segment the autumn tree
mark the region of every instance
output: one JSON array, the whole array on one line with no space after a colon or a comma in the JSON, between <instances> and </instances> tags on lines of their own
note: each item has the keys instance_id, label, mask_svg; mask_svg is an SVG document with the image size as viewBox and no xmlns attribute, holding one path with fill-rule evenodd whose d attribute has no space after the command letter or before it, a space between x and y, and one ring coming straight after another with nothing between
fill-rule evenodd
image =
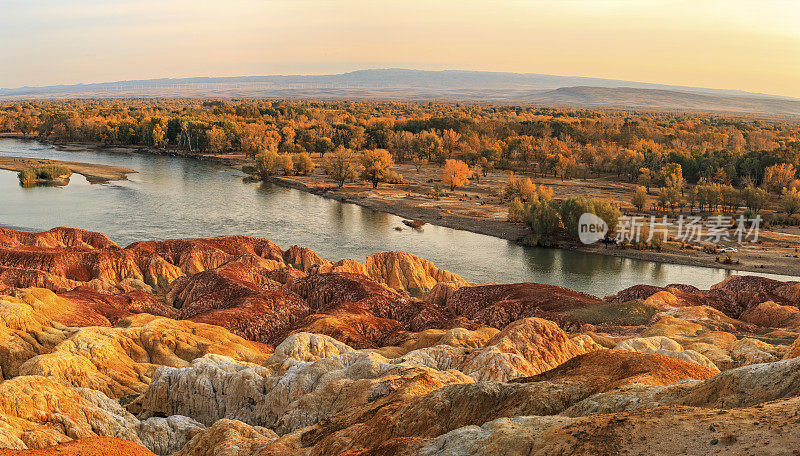
<instances>
[{"instance_id":1,"label":"autumn tree","mask_svg":"<svg viewBox=\"0 0 800 456\"><path fill-rule=\"evenodd\" d=\"M390 150L396 158L399 163L404 163L412 154L414 139L413 133L406 131L399 131L393 132L389 135L389 144Z\"/></svg>"},{"instance_id":2,"label":"autumn tree","mask_svg":"<svg viewBox=\"0 0 800 456\"><path fill-rule=\"evenodd\" d=\"M631 202L638 211L642 211L642 210L646 204L648 194L647 189L643 186L638 186L634 191L633 196L632 194Z\"/></svg>"},{"instance_id":3,"label":"autumn tree","mask_svg":"<svg viewBox=\"0 0 800 456\"><path fill-rule=\"evenodd\" d=\"M447 159L443 170L442 181L444 184L449 186L451 191L454 191L456 187L463 186L473 174L466 163L459 160Z\"/></svg>"},{"instance_id":4,"label":"autumn tree","mask_svg":"<svg viewBox=\"0 0 800 456\"><path fill-rule=\"evenodd\" d=\"M663 166L659 173L659 180L664 188L676 190L682 194L685 182L681 165L677 163L670 163Z\"/></svg>"},{"instance_id":5,"label":"autumn tree","mask_svg":"<svg viewBox=\"0 0 800 456\"><path fill-rule=\"evenodd\" d=\"M266 150L277 151L281 137L279 133L266 125L253 123L248 123L244 128L243 134L241 138L241 147L246 157L254 157L259 153Z\"/></svg>"},{"instance_id":6,"label":"autumn tree","mask_svg":"<svg viewBox=\"0 0 800 456\"><path fill-rule=\"evenodd\" d=\"M478 159L478 164L484 177L494 168L497 162L500 158L500 150L493 148L486 148L481 151L479 161Z\"/></svg>"},{"instance_id":7,"label":"autumn tree","mask_svg":"<svg viewBox=\"0 0 800 456\"><path fill-rule=\"evenodd\" d=\"M452 129L449 129L442 132L441 140L446 159L451 159L453 152L457 147L459 141L461 137L461 135Z\"/></svg>"},{"instance_id":8,"label":"autumn tree","mask_svg":"<svg viewBox=\"0 0 800 456\"><path fill-rule=\"evenodd\" d=\"M650 193L650 188L653 182L653 173L649 168L643 167L639 169L639 175L637 180L640 186L644 186L646 188L646 192Z\"/></svg>"},{"instance_id":9,"label":"autumn tree","mask_svg":"<svg viewBox=\"0 0 800 456\"><path fill-rule=\"evenodd\" d=\"M265 178L272 175L279 169L280 159L279 155L273 151L265 151L258 154L255 159L256 171L263 178Z\"/></svg>"},{"instance_id":10,"label":"autumn tree","mask_svg":"<svg viewBox=\"0 0 800 456\"><path fill-rule=\"evenodd\" d=\"M394 165L393 160L389 152L384 149L376 149L372 150L366 150L361 153L360 159L362 167L361 176L362 179L372 183L373 188L377 188L379 183L390 181L392 177L391 167Z\"/></svg>"},{"instance_id":11,"label":"autumn tree","mask_svg":"<svg viewBox=\"0 0 800 456\"><path fill-rule=\"evenodd\" d=\"M279 158L276 165L276 171L278 170L282 171L285 176L288 176L289 174L294 172L294 164L293 157L289 154L283 153L285 154L279 154Z\"/></svg>"},{"instance_id":12,"label":"autumn tree","mask_svg":"<svg viewBox=\"0 0 800 456\"><path fill-rule=\"evenodd\" d=\"M168 141L167 140L166 133L160 122L155 124L152 130L151 134L152 140L152 144L156 149L160 149L166 146Z\"/></svg>"},{"instance_id":13,"label":"autumn tree","mask_svg":"<svg viewBox=\"0 0 800 456\"><path fill-rule=\"evenodd\" d=\"M428 131L424 131L416 135L412 143L412 151L414 156L415 164L434 160L441 156L442 146L441 138L434 132ZM422 165L418 165L418 171L421 166Z\"/></svg>"},{"instance_id":14,"label":"autumn tree","mask_svg":"<svg viewBox=\"0 0 800 456\"><path fill-rule=\"evenodd\" d=\"M323 166L326 172L337 184L341 188L347 182L355 179L358 174L355 163L355 157L352 151L343 147L339 147L325 159Z\"/></svg>"},{"instance_id":15,"label":"autumn tree","mask_svg":"<svg viewBox=\"0 0 800 456\"><path fill-rule=\"evenodd\" d=\"M215 126L206 132L208 147L212 152L220 153L226 151L230 146L226 132L220 127Z\"/></svg>"},{"instance_id":16,"label":"autumn tree","mask_svg":"<svg viewBox=\"0 0 800 456\"><path fill-rule=\"evenodd\" d=\"M302 153L294 154L292 157L295 172L300 175L309 175L314 169L314 164L310 156L306 151Z\"/></svg>"},{"instance_id":17,"label":"autumn tree","mask_svg":"<svg viewBox=\"0 0 800 456\"><path fill-rule=\"evenodd\" d=\"M783 210L790 216L800 211L800 191L796 188L790 188L792 189L783 188L780 200L780 204Z\"/></svg>"},{"instance_id":18,"label":"autumn tree","mask_svg":"<svg viewBox=\"0 0 800 456\"><path fill-rule=\"evenodd\" d=\"M763 185L767 190L778 193L785 187L789 186L790 182L794 179L796 172L794 166L789 163L781 163L766 168L764 172Z\"/></svg>"}]
</instances>

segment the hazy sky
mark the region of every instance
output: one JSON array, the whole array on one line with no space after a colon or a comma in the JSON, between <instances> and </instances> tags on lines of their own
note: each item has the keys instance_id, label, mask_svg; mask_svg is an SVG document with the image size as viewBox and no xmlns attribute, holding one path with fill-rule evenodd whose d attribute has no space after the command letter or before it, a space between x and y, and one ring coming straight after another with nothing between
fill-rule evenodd
<instances>
[{"instance_id":1,"label":"hazy sky","mask_svg":"<svg viewBox=\"0 0 800 456\"><path fill-rule=\"evenodd\" d=\"M370 68L467 69L587 76L773 93L800 97L800 1L790 0L673 0L480 0L371 0L224 0L125 1L117 0L0 0L0 87L125 80L164 77L334 73Z\"/></svg>"}]
</instances>

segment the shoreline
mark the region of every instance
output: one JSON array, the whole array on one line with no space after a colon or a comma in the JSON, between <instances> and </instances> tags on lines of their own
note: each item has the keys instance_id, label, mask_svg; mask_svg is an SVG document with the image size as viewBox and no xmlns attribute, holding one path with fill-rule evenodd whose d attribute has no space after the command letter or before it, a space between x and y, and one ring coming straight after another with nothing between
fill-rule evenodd
<instances>
[{"instance_id":1,"label":"shoreline","mask_svg":"<svg viewBox=\"0 0 800 456\"><path fill-rule=\"evenodd\" d=\"M526 227L503 220L494 220L483 217L472 217L451 213L438 205L422 207L409 196L390 199L376 198L347 192L347 186L342 192L332 183L327 182L312 186L298 179L287 176L270 176L265 182L305 192L344 203L348 203L411 220L421 220L433 225L495 237L523 246L521 240L530 232ZM800 259L796 265L782 264L776 261L775 255L760 254L756 252L746 261L759 261L753 264L722 264L714 261L714 255L699 252L689 254L668 244L664 251L607 248L599 244L585 245L574 242L561 241L556 248L578 252L666 264L689 266L732 271L736 273L753 273L800 277ZM242 165L249 164L249 160L212 154L191 153L154 149L148 147L67 142L63 143L17 137L23 139L37 141L66 149L73 148L103 150L124 150L128 152L196 159L213 162L239 170Z\"/></svg>"}]
</instances>

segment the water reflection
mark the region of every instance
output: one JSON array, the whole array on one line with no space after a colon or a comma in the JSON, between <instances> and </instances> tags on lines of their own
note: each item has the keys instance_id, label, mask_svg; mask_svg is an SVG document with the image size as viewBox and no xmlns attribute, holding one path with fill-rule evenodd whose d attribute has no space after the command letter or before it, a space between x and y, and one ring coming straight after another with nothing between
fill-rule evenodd
<instances>
[{"instance_id":1,"label":"water reflection","mask_svg":"<svg viewBox=\"0 0 800 456\"><path fill-rule=\"evenodd\" d=\"M333 262L347 257L363 261L368 254L381 251L398 250L417 254L474 282L540 282L560 285L603 296L635 284L689 283L703 288L718 282L730 273L723 270L670 265L569 251L524 248L504 240L428 224L420 231L402 225L401 218L352 204L345 204L288 188L262 183L244 183L241 173L218 164L172 157L107 151L64 151L32 141L0 139L0 155L36 157L109 164L139 170L129 180L93 186L76 173L67 187L23 189L19 186L15 173L0 170L0 224L42 230L58 226L74 226L106 233L121 246L139 240L243 234L269 238L284 248L294 244L308 246Z\"/></svg>"}]
</instances>

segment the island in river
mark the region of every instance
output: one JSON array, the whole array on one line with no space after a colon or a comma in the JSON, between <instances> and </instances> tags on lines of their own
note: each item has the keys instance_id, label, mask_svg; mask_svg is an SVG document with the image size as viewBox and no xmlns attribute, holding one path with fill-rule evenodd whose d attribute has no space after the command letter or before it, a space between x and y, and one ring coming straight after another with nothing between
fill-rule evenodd
<instances>
[{"instance_id":1,"label":"island in river","mask_svg":"<svg viewBox=\"0 0 800 456\"><path fill-rule=\"evenodd\" d=\"M17 157L10 157L0 156L0 169L19 172L32 167L37 167L47 165L59 165L67 167L74 173L81 174L91 183L103 183L116 180L126 180L128 174L137 173L134 169L98 164L35 158Z\"/></svg>"}]
</instances>

